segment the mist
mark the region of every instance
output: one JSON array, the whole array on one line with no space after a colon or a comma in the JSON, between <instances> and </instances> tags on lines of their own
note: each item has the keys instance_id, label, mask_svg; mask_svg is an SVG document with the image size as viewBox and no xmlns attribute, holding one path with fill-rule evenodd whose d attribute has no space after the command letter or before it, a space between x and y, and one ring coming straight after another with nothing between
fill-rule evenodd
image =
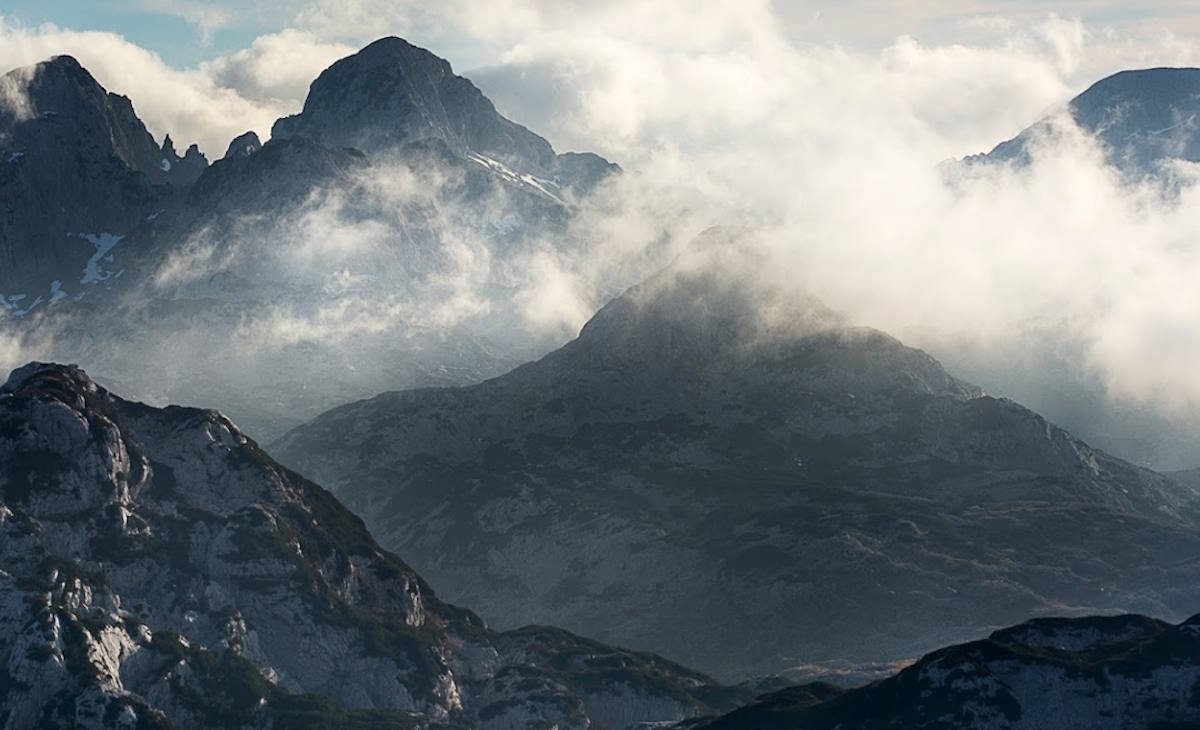
<instances>
[{"instance_id":1,"label":"mist","mask_svg":"<svg viewBox=\"0 0 1200 730\"><path fill-rule=\"evenodd\" d=\"M607 141L609 154L635 159L611 192L606 247L564 265L571 279L592 280L637 249L660 244L664 233L656 223L669 221L667 236L680 245L708 224L736 228L768 254L761 277L786 278L859 324L878 327L934 354L956 374L1034 408L1117 454L1162 468L1180 468L1200 460L1192 438L1200 424L1200 389L1192 373L1200 351L1197 315L1196 167L1181 161L1168 170L1176 191L1165 195L1159 182L1126 180L1107 163L1099 143L1076 127L1065 111L1066 100L1098 77L1097 56L1112 52L1116 66L1190 63L1193 56L1169 38L1157 49L1054 16L1025 29L1001 25L993 42L978 46L928 46L903 37L875 57L838 48L790 45L768 13L752 28L728 26L746 37L727 40L726 49L689 48L687 38L663 49L641 49L593 33L589 40L527 42L478 77L502 106L541 101L552 139ZM1042 117L1052 121L1033 143L1029 167L957 165L949 161L989 149Z\"/></svg>"},{"instance_id":2,"label":"mist","mask_svg":"<svg viewBox=\"0 0 1200 730\"><path fill-rule=\"evenodd\" d=\"M786 286L814 295L855 323L882 329L940 358L954 374L1028 405L1116 454L1164 469L1200 464L1200 384L1193 375L1200 349L1198 278L1199 171L1182 162L1173 167L1174 188L1125 179L1106 162L1104 151L1063 112L1068 99L1091 82L1119 68L1194 63L1194 49L1169 35L1131 35L1054 15L1016 23L979 16L962 27L971 44L930 44L903 35L877 52L794 38L779 10L767 3L717 5L664 22L630 22L629 7L515 14L491 30L442 16L439 27L498 49L493 63L466 71L509 117L548 137L558 149L597 150L626 169L577 207L564 230L501 234L512 202L494 197L465 208L437 200L447 181L415 181L404 167L378 160L348 188L319 188L281 219L236 218L219 236L197 231L155 273L156 286L211 286L214 275L238 271L266 249L273 273L261 286L289 292L238 313L235 327L203 322L157 339L152 360L159 372L182 372L200 350L243 371L271 371L306 347L319 347L343 368L359 366L374 374L338 397L412 384L377 367L383 341L451 330L519 343L495 361L499 369L568 341L603 302L684 254L699 234L715 226L731 232L764 263L738 280L751 291ZM88 48L112 47L117 57L80 59L114 90L129 94L153 130L202 140L210 152L246 128L266 134L274 117L299 108L309 79L351 46L303 27L260 38L250 48L180 72L122 39L88 35ZM963 166L953 160L984 151L1044 117L1054 120L1034 143L1030 166ZM72 31L7 29L6 63L32 62L80 41ZM0 366L70 351L69 345L5 335Z\"/></svg>"}]
</instances>

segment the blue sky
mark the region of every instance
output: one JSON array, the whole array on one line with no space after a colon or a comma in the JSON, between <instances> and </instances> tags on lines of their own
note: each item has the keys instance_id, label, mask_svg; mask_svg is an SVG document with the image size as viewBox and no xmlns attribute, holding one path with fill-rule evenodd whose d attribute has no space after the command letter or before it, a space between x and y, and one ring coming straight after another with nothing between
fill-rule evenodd
<instances>
[{"instance_id":1,"label":"blue sky","mask_svg":"<svg viewBox=\"0 0 1200 730\"><path fill-rule=\"evenodd\" d=\"M76 0L9 0L1 13L10 23L28 27L48 23L79 30L100 30L122 35L138 45L156 52L175 66L190 66L205 58L248 45L263 29L252 23L235 24L212 31L206 39L204 30L176 14L146 11L139 4L128 2L80 2Z\"/></svg>"},{"instance_id":2,"label":"blue sky","mask_svg":"<svg viewBox=\"0 0 1200 730\"><path fill-rule=\"evenodd\" d=\"M76 30L100 30L115 33L161 56L174 67L187 67L212 57L247 47L257 36L304 24L316 12L334 16L343 7L347 23L326 22L318 34L356 44L384 34L415 34L428 45L460 59L460 65L487 65L498 50L488 39L457 37L445 23L424 23L416 17L429 14L413 1L375 2L371 0L270 0L253 4L208 0L112 0L105 2L80 2L76 0L8 0L0 14L8 23L33 28L45 22ZM865 0L783 0L772 3L774 11L798 41L830 41L853 48L879 48L901 35L913 35L927 42L970 41L972 22L989 18L1018 22L1051 14L1081 19L1092 26L1121 30L1168 31L1184 36L1200 35L1200 9L1196 3L1179 1L1117 2L1110 0ZM523 3L510 1L475 5L517 8ZM445 5L471 6L466 0L441 0Z\"/></svg>"},{"instance_id":3,"label":"blue sky","mask_svg":"<svg viewBox=\"0 0 1200 730\"><path fill-rule=\"evenodd\" d=\"M58 53L73 53L108 90L127 95L156 137L169 132L178 143L198 142L209 155L222 153L228 140L249 128L267 135L275 118L299 110L312 79L331 63L382 35L400 35L441 55L478 84L505 113L567 149L596 148L625 157L675 140L684 107L697 99L675 97L715 71L735 99L759 92L778 95L778 68L793 65L811 69L842 65L879 75L896 74L931 111L928 121L944 133L946 155L975 150L1031 121L1102 76L1121 69L1154 65L1200 65L1200 9L1195 2L1088 0L790 0L422 0L265 0L255 3L182 0L7 0L0 12L0 68L32 64ZM736 121L746 113L731 105L723 122Z\"/></svg>"}]
</instances>

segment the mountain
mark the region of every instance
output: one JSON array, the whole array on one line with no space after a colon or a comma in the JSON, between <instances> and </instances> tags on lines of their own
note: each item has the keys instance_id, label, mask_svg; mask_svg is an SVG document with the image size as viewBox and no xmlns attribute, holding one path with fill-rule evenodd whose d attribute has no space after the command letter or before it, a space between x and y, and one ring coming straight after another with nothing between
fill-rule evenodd
<instances>
[{"instance_id":1,"label":"mountain","mask_svg":"<svg viewBox=\"0 0 1200 730\"><path fill-rule=\"evenodd\" d=\"M177 156L168 137L160 148L137 117L128 98L109 93L71 56L57 56L46 62L11 71L0 78L0 311L25 312L91 289L108 275L101 263L113 238L119 238L168 201L177 187L185 187L196 179L207 163L194 145L183 158Z\"/></svg>"},{"instance_id":2,"label":"mountain","mask_svg":"<svg viewBox=\"0 0 1200 730\"><path fill-rule=\"evenodd\" d=\"M102 381L154 402L201 402L223 408L256 432L273 438L333 405L398 387L468 383L496 375L562 343L566 335L529 327L518 299L531 284L529 259L584 247L587 234L572 225L589 191L620 168L589 153L556 154L547 141L499 115L490 101L442 60L397 38L388 37L337 63L317 79L301 114L281 120L265 145L252 131L235 138L222 158L209 166L194 146L179 158L169 137L157 146L126 101L103 90L75 61L60 57L41 66L69 74L104 123L83 123L81 114L26 114L10 125L23 139L62 138L32 164L33 147L14 136L14 170L27 168L49 181L69 180L80 190L67 194L20 177L11 179L13 216L42 219L61 247L48 247L18 230L0 240L0 333L42 358L81 361ZM36 99L35 109L50 108L49 72L40 66L11 73L12 99ZM108 176L80 178L70 170L73 146L90 149L112 169ZM89 195L104 214L72 220L55 211ZM21 266L5 269L4 251Z\"/></svg>"},{"instance_id":3,"label":"mountain","mask_svg":"<svg viewBox=\"0 0 1200 730\"><path fill-rule=\"evenodd\" d=\"M821 685L798 687L762 697L756 703L714 720L682 723L678 730L792 730L914 728L937 730L1020 730L1040 728L1067 730L1183 730L1200 724L1200 616L1177 625L1135 615L1067 619L1040 619L993 633L987 639L936 651L892 678L846 693Z\"/></svg>"},{"instance_id":4,"label":"mountain","mask_svg":"<svg viewBox=\"0 0 1200 730\"><path fill-rule=\"evenodd\" d=\"M335 63L314 81L301 113L277 120L270 135L276 140L305 135L332 147L353 147L371 155L396 150L411 142L437 139L457 155L495 169L511 169L524 183L554 191L586 192L605 176L620 169L593 153L557 155L548 141L500 115L490 100L469 80L454 74L449 62L402 39L388 36L372 43L353 55Z\"/></svg>"},{"instance_id":5,"label":"mountain","mask_svg":"<svg viewBox=\"0 0 1200 730\"><path fill-rule=\"evenodd\" d=\"M0 390L0 720L4 727L175 727L621 728L636 722L670 720L733 709L745 695L657 657L616 649L551 628L531 627L504 633L489 630L473 613L441 602L420 575L375 543L362 524L327 492L277 464L219 412L177 407L158 409L120 399L98 386L77 368L34 363L13 372Z\"/></svg>"},{"instance_id":6,"label":"mountain","mask_svg":"<svg viewBox=\"0 0 1200 730\"><path fill-rule=\"evenodd\" d=\"M729 680L778 673L800 664L892 662L1037 613L1126 608L1174 616L1197 604L1200 545L1195 492L1089 447L1017 403L991 397L951 376L931 357L880 332L847 326L818 303L790 292L734 284L737 254L702 265L681 264L608 304L565 347L500 377L474 386L394 392L334 409L288 434L271 448L283 462L320 481L363 518L382 544L401 552L449 596L474 606L492 623L548 622L659 653Z\"/></svg>"},{"instance_id":7,"label":"mountain","mask_svg":"<svg viewBox=\"0 0 1200 730\"><path fill-rule=\"evenodd\" d=\"M1141 178L1148 175L1171 174L1163 167L1173 160L1200 162L1200 68L1154 68L1123 71L1101 80L1070 101L1067 108L1069 115L1082 130L1097 137L1102 144L1111 163L1130 178ZM1030 145L1040 137L1054 134L1052 120L1042 120L1014 138L997 145L991 152L968 159L973 162L1013 162L1027 165L1030 160Z\"/></svg>"}]
</instances>

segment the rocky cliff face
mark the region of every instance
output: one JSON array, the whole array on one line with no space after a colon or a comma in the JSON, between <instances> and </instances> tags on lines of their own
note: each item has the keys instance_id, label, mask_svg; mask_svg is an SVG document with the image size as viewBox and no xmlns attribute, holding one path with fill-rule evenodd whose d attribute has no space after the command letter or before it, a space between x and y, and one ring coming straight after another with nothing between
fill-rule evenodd
<instances>
[{"instance_id":1,"label":"rocky cliff face","mask_svg":"<svg viewBox=\"0 0 1200 730\"><path fill-rule=\"evenodd\" d=\"M361 515L384 544L401 551L444 590L502 626L532 619L591 631L606 639L653 650L727 678L743 678L828 660L869 661L901 659L1038 612L1126 607L1175 616L1196 602L1196 562L1178 558L1200 549L1193 492L1092 449L1016 403L992 398L948 375L931 357L878 332L844 327L815 302L783 298L775 303L702 272L665 275L606 306L570 345L504 376L472 387L390 393L331 411L284 437L275 450L286 463L320 480Z\"/></svg>"},{"instance_id":2,"label":"rocky cliff face","mask_svg":"<svg viewBox=\"0 0 1200 730\"><path fill-rule=\"evenodd\" d=\"M678 725L693 730L794 730L904 728L918 727L936 730L1031 730L1043 728L1102 730L1182 729L1200 725L1200 620L1193 618L1177 626L1137 615L1067 619L1040 619L994 633L986 639L934 652L893 678L844 694L821 686L799 687L763 697L758 702L721 718Z\"/></svg>"},{"instance_id":3,"label":"rocky cliff face","mask_svg":"<svg viewBox=\"0 0 1200 730\"><path fill-rule=\"evenodd\" d=\"M553 629L530 628L508 633L490 632L473 613L442 603L420 576L374 542L360 521L322 489L277 464L218 412L176 407L157 409L121 400L97 386L76 368L34 364L14 372L0 391L0 716L3 727L324 727L619 728L635 722L673 720L735 705L742 694L657 657L618 650Z\"/></svg>"}]
</instances>

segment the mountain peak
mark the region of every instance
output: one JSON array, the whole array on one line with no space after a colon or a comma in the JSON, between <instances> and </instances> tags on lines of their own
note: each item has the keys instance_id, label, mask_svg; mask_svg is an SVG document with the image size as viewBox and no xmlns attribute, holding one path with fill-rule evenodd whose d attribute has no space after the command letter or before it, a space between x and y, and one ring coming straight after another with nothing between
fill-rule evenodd
<instances>
[{"instance_id":1,"label":"mountain peak","mask_svg":"<svg viewBox=\"0 0 1200 730\"><path fill-rule=\"evenodd\" d=\"M253 131L247 131L232 140L229 145L222 159L233 159L247 157L262 148L262 144L257 134Z\"/></svg>"},{"instance_id":2,"label":"mountain peak","mask_svg":"<svg viewBox=\"0 0 1200 730\"><path fill-rule=\"evenodd\" d=\"M844 326L845 321L813 296L789 286L777 286L754 277L759 265L752 248L742 244L736 235L715 227L698 236L690 250L648 280L631 288L607 304L582 328L577 342L588 350L598 350L606 357L621 357L651 365L682 361L704 366L782 346L806 336Z\"/></svg>"},{"instance_id":3,"label":"mountain peak","mask_svg":"<svg viewBox=\"0 0 1200 730\"><path fill-rule=\"evenodd\" d=\"M1127 176L1135 179L1162 173L1164 164L1173 160L1200 161L1200 68L1157 67L1121 71L1099 80L1069 102L1067 108L1073 121L1085 132L1096 137L1103 146L1110 163ZM1046 119L1021 132L1017 137L1001 143L988 153L967 158L969 162L993 161L1029 164L1031 160L1031 142L1041 134L1054 134L1052 120Z\"/></svg>"},{"instance_id":4,"label":"mountain peak","mask_svg":"<svg viewBox=\"0 0 1200 730\"><path fill-rule=\"evenodd\" d=\"M334 63L313 82L301 113L277 120L272 130L272 138L308 137L330 148L351 147L372 155L394 153L413 143L440 140L455 154L489 167L497 166L583 192L612 170L609 162L587 155L564 158L556 154L549 142L526 128L505 118L470 80L455 74L449 62L427 50L398 37L385 37Z\"/></svg>"},{"instance_id":5,"label":"mountain peak","mask_svg":"<svg viewBox=\"0 0 1200 730\"><path fill-rule=\"evenodd\" d=\"M382 62L387 63L398 61L410 66L425 65L433 65L443 69L448 73L453 73L450 63L427 49L417 46L398 36L386 36L372 42L349 58L355 58L360 63Z\"/></svg>"},{"instance_id":6,"label":"mountain peak","mask_svg":"<svg viewBox=\"0 0 1200 730\"><path fill-rule=\"evenodd\" d=\"M128 98L108 91L71 55L58 55L37 64L12 70L4 78L4 92L0 97L0 145L19 151L24 156L37 156L39 151L48 156L64 156L77 166L80 155L103 165L113 156L131 171L145 175L152 183L191 184L207 164L198 148L189 152L184 170L171 170L180 159L169 134L159 146L136 114ZM48 168L54 165L42 159L37 167Z\"/></svg>"},{"instance_id":7,"label":"mountain peak","mask_svg":"<svg viewBox=\"0 0 1200 730\"><path fill-rule=\"evenodd\" d=\"M90 78L90 74L75 57L67 54L61 54L53 56L45 61L35 64L35 66L43 69L54 68L70 72L79 72L86 73Z\"/></svg>"}]
</instances>

